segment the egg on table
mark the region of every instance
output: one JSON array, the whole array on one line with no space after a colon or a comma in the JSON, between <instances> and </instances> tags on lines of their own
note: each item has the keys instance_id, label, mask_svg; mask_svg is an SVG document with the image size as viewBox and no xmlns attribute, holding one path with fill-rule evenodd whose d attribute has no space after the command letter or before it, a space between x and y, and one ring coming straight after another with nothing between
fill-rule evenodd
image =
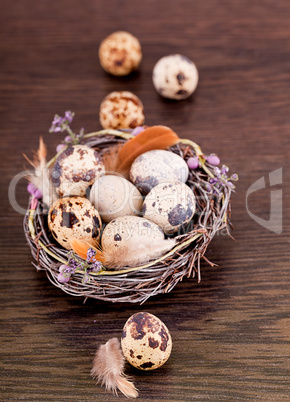
<instances>
[{"instance_id":1,"label":"egg on table","mask_svg":"<svg viewBox=\"0 0 290 402\"><path fill-rule=\"evenodd\" d=\"M144 108L142 103L140 99L134 94L128 91L114 91L107 95L102 102L100 108L99 116L102 127L106 129L109 128L117 129L118 128L134 128L143 125L145 119L144 114Z\"/></svg>"},{"instance_id":2,"label":"egg on table","mask_svg":"<svg viewBox=\"0 0 290 402\"><path fill-rule=\"evenodd\" d=\"M154 67L153 72L153 83L156 90L163 97L171 99L179 100L188 98L196 89L198 82L198 71L195 65L191 60L184 56L179 54L173 54L161 58Z\"/></svg>"},{"instance_id":3,"label":"egg on table","mask_svg":"<svg viewBox=\"0 0 290 402\"><path fill-rule=\"evenodd\" d=\"M100 233L102 228L102 223L98 212L87 199L77 196L70 197L64 197L57 200L50 209L48 215L48 225L51 232L56 241L67 250L71 250L69 239L73 237L87 241L94 246L96 246L100 237Z\"/></svg>"},{"instance_id":4,"label":"egg on table","mask_svg":"<svg viewBox=\"0 0 290 402\"><path fill-rule=\"evenodd\" d=\"M131 316L126 322L122 332L121 343L122 350L125 357L130 364L135 367L142 370L153 370L159 368L167 361L171 353L172 347L172 339L168 329L162 321L157 317L147 312L140 312Z\"/></svg>"},{"instance_id":5,"label":"egg on table","mask_svg":"<svg viewBox=\"0 0 290 402\"><path fill-rule=\"evenodd\" d=\"M91 203L95 206L99 213L103 222L107 223L112 220L120 216L129 215L140 215L142 208L143 200L142 196L136 187L129 181L122 177L114 175L106 175L97 179L94 183L91 189L90 198Z\"/></svg>"},{"instance_id":6,"label":"egg on table","mask_svg":"<svg viewBox=\"0 0 290 402\"><path fill-rule=\"evenodd\" d=\"M177 232L180 228L191 220L195 212L196 207L195 204L195 196L191 188L182 182L172 181L173 182L161 183L153 188L145 198L143 205L143 217L157 224L165 233L169 234Z\"/></svg>"},{"instance_id":7,"label":"egg on table","mask_svg":"<svg viewBox=\"0 0 290 402\"><path fill-rule=\"evenodd\" d=\"M130 170L130 179L134 185L138 188L143 195L148 194L151 189L162 182L175 181L173 180L180 181L185 183L187 180L189 172L188 166L182 157L172 152L164 150L152 150L142 154L134 160Z\"/></svg>"},{"instance_id":8,"label":"egg on table","mask_svg":"<svg viewBox=\"0 0 290 402\"><path fill-rule=\"evenodd\" d=\"M137 38L128 32L124 31L118 31L113 33L103 40L99 48L99 57L101 65L104 69L104 70L113 75L118 76L122 76L130 74L132 71L137 69L142 59L142 54L140 42Z\"/></svg>"},{"instance_id":9,"label":"egg on table","mask_svg":"<svg viewBox=\"0 0 290 402\"><path fill-rule=\"evenodd\" d=\"M51 174L51 179L57 193L60 197L73 195L80 196L84 196L88 188L100 175L104 174L105 170L103 163L102 163L98 154L95 150L85 145L74 145L69 147L59 155L53 167Z\"/></svg>"}]
</instances>

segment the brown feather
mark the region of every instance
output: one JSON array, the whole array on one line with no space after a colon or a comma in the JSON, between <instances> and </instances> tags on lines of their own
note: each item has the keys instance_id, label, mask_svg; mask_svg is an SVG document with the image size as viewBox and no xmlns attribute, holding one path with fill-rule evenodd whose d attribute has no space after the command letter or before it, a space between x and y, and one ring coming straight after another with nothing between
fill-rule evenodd
<instances>
[{"instance_id":1,"label":"brown feather","mask_svg":"<svg viewBox=\"0 0 290 402\"><path fill-rule=\"evenodd\" d=\"M117 388L128 398L135 398L138 396L138 392L134 385L123 372L124 368L125 359L122 353L119 340L116 338L112 338L107 343L100 346L96 353L93 363L93 367L91 371L92 378L95 378L110 391L117 394Z\"/></svg>"},{"instance_id":2,"label":"brown feather","mask_svg":"<svg viewBox=\"0 0 290 402\"><path fill-rule=\"evenodd\" d=\"M137 157L145 152L156 149L165 149L179 142L181 140L174 131L167 127L159 125L160 126L156 126L148 127L135 137L126 143L125 143L119 153L119 162L118 171L122 173L124 171L129 171L130 167L133 162Z\"/></svg>"},{"instance_id":3,"label":"brown feather","mask_svg":"<svg viewBox=\"0 0 290 402\"><path fill-rule=\"evenodd\" d=\"M111 174L117 172L118 172L119 154L120 151L123 146L121 143L110 147L104 152L102 160L105 167L106 174Z\"/></svg>"},{"instance_id":4,"label":"brown feather","mask_svg":"<svg viewBox=\"0 0 290 402\"><path fill-rule=\"evenodd\" d=\"M145 152L156 149L166 149L180 141L180 139L174 131L165 126L153 126L145 128L142 132L132 139L128 141L123 145L122 144L112 147L104 154L103 161L105 165L106 171L113 172L117 172L127 177L131 165L136 158Z\"/></svg>"}]
</instances>

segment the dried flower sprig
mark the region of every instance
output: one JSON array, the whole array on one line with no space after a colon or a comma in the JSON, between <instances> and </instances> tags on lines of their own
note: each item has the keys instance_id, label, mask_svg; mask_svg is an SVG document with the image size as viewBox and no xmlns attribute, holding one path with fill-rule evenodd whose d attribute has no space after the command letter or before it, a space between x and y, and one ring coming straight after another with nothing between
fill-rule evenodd
<instances>
[{"instance_id":1,"label":"dried flower sprig","mask_svg":"<svg viewBox=\"0 0 290 402\"><path fill-rule=\"evenodd\" d=\"M225 165L224 164L220 170L217 166L214 170L215 177L209 179L208 190L209 192L213 192L213 194L218 195L223 191L225 187L227 187L232 190L234 190L235 186L232 182L232 181L236 181L238 180L238 176L237 174L233 174L230 176L228 176L229 168Z\"/></svg>"},{"instance_id":2,"label":"dried flower sprig","mask_svg":"<svg viewBox=\"0 0 290 402\"><path fill-rule=\"evenodd\" d=\"M92 278L90 277L90 273L98 273L102 268L102 263L95 258L96 253L94 249L89 248L87 252L87 260L80 259L73 251L69 252L67 256L68 258L68 264L62 264L59 268L58 281L61 283L67 283L72 275L78 272L83 272L82 284L89 283Z\"/></svg>"},{"instance_id":3,"label":"dried flower sprig","mask_svg":"<svg viewBox=\"0 0 290 402\"><path fill-rule=\"evenodd\" d=\"M75 113L74 113L70 111L66 111L64 117L62 117L56 114L53 119L52 124L49 131L50 133L54 132L54 133L67 131L69 135L65 139L63 143L58 145L57 148L57 152L60 152L66 145L75 144L79 143L81 138L84 136L84 130L82 127L79 133L79 134L74 133L71 128L70 125L72 123Z\"/></svg>"}]
</instances>

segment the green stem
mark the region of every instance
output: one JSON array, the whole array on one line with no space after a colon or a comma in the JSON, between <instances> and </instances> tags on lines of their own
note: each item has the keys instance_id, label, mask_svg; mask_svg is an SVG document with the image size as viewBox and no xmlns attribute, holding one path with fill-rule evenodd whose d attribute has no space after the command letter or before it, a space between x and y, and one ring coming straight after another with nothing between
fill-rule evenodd
<instances>
[{"instance_id":1,"label":"green stem","mask_svg":"<svg viewBox=\"0 0 290 402\"><path fill-rule=\"evenodd\" d=\"M66 129L72 140L73 144L77 143L76 142L76 135L71 129L68 125Z\"/></svg>"},{"instance_id":2,"label":"green stem","mask_svg":"<svg viewBox=\"0 0 290 402\"><path fill-rule=\"evenodd\" d=\"M121 132L117 130L111 129L106 129L95 132L89 133L84 135L83 138L90 138L95 136L104 135L114 135L128 140L134 138L130 133Z\"/></svg>"},{"instance_id":3,"label":"green stem","mask_svg":"<svg viewBox=\"0 0 290 402\"><path fill-rule=\"evenodd\" d=\"M180 143L187 145L190 145L195 151L197 156L202 156L204 155L199 145L192 141L187 139L180 139Z\"/></svg>"}]
</instances>

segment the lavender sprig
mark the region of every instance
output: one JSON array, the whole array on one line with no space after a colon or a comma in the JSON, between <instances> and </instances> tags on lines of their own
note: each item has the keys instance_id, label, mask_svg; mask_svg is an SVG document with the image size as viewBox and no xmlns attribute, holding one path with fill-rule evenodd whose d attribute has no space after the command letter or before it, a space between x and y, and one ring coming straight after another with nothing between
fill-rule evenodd
<instances>
[{"instance_id":1,"label":"lavender sprig","mask_svg":"<svg viewBox=\"0 0 290 402\"><path fill-rule=\"evenodd\" d=\"M68 265L62 264L59 268L58 281L62 283L67 283L72 275L73 275L77 272L84 271L83 277L82 279L82 283L89 283L92 278L90 276L91 273L97 273L103 268L102 263L95 258L96 252L93 248L89 248L87 252L87 259L84 261L73 252L72 251L67 254L68 260Z\"/></svg>"},{"instance_id":2,"label":"lavender sprig","mask_svg":"<svg viewBox=\"0 0 290 402\"><path fill-rule=\"evenodd\" d=\"M214 171L215 177L209 179L208 190L209 192L213 192L213 194L218 195L223 191L225 187L227 187L232 190L235 190L235 185L231 182L233 181L237 181L238 179L238 175L233 173L230 177L228 176L229 168L225 165L224 164L220 170L218 167L214 167Z\"/></svg>"},{"instance_id":3,"label":"lavender sprig","mask_svg":"<svg viewBox=\"0 0 290 402\"><path fill-rule=\"evenodd\" d=\"M68 131L66 132L70 135L65 138L65 139L63 143L57 146L57 150L58 152L62 150L65 146L66 145L71 144L69 143L75 144L79 143L84 134L84 130L82 127L78 135L77 134L71 130L70 124L72 123L75 113L74 113L70 111L66 111L64 117L62 117L56 114L53 119L52 124L49 131L50 133L55 132L53 133Z\"/></svg>"}]
</instances>

